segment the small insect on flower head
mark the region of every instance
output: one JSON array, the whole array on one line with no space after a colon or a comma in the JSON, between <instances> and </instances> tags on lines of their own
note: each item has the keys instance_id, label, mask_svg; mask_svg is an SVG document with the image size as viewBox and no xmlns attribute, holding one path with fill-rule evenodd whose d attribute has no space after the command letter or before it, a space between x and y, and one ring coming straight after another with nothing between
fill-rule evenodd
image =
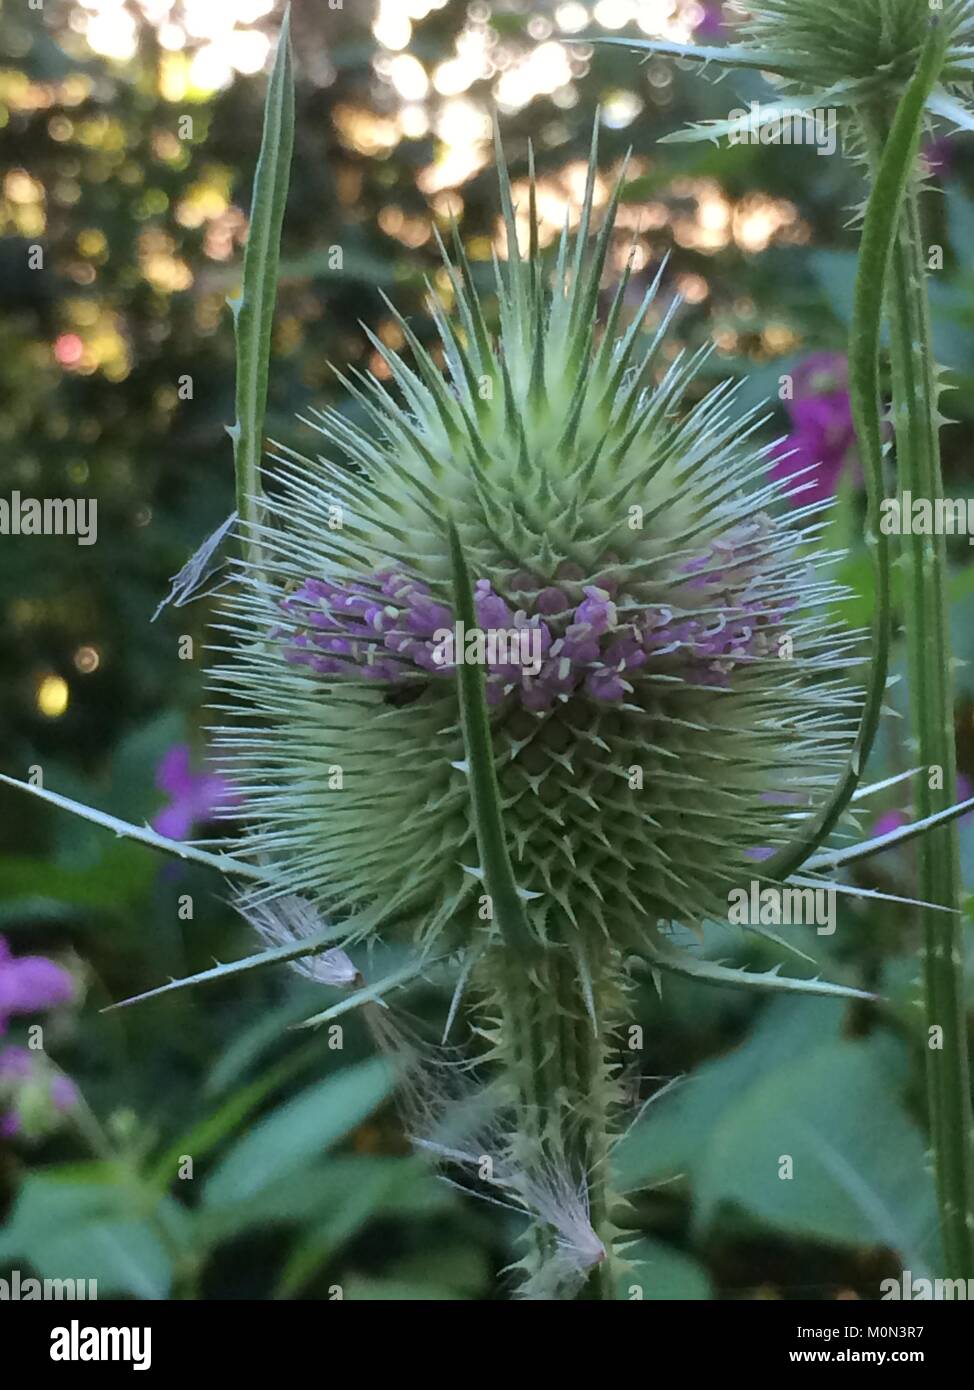
<instances>
[{"instance_id":1,"label":"small insect on flower head","mask_svg":"<svg viewBox=\"0 0 974 1390\"><path fill-rule=\"evenodd\" d=\"M773 793L787 793L809 807L824 797L848 756L856 707L842 676L851 649L830 624L835 590L809 547L817 508L786 505L801 481L769 478L772 447L755 442L762 419L739 411L727 382L704 392L695 379L706 355L671 351L659 273L631 315L631 266L615 287L604 323L598 310L622 176L594 233L595 147L576 244L562 236L551 268L540 250L532 170L528 184L530 247L519 249L510 181L498 150L508 249L488 292L475 283L458 235L452 264L453 310L432 299L430 309L448 378L411 325L398 317L410 361L368 334L388 368L390 386L359 372L342 379L363 423L333 408L315 414L326 452L313 460L280 450L269 470L265 517L254 531L261 563L241 566L225 624L233 639L215 681L237 718L217 733L246 809L249 852L329 922L350 922L382 904L387 928L450 949L490 933L471 812L458 698L457 662L483 663L499 789L513 866L536 937L565 945L581 963L593 939L635 950L658 922L724 916L729 885L754 877L753 845L780 846L790 833ZM449 541L455 525L475 587L477 631L457 631Z\"/></svg>"}]
</instances>

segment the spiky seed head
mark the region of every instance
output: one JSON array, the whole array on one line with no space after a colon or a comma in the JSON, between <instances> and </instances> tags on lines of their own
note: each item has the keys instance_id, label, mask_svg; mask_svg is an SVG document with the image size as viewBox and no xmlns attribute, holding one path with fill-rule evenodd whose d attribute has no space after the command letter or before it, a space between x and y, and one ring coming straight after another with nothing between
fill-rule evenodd
<instances>
[{"instance_id":1,"label":"spiky seed head","mask_svg":"<svg viewBox=\"0 0 974 1390\"><path fill-rule=\"evenodd\" d=\"M801 75L800 84L809 89L836 89L837 106L849 98L849 84L862 84L861 96L876 96L885 86L904 87L915 71L933 17L943 25L948 48L941 78L947 83L970 84L974 33L974 2L965 0L843 0L748 0L745 19L736 32L749 49L766 48Z\"/></svg>"},{"instance_id":2,"label":"spiky seed head","mask_svg":"<svg viewBox=\"0 0 974 1390\"><path fill-rule=\"evenodd\" d=\"M246 848L332 922L381 906L405 934L449 948L484 939L490 926L472 821L454 663L463 656L485 660L495 759L511 856L535 934L570 947L583 962L594 937L634 950L657 922L725 916L729 886L755 875L755 849L783 844L794 820L823 796L848 755L855 705L844 679L851 647L833 630L830 608L838 594L809 555L809 516L767 472L773 446L754 443L761 420L738 411L726 382L685 406L703 358L674 351L654 283L632 317L629 270L616 288L604 323L597 312L619 184L592 238L594 152L577 246L562 238L552 276L541 262L533 195L530 252L518 252L509 180L499 155L510 258L494 268L497 335L488 328L491 297L476 289L458 240L451 272L453 304L430 303L449 379L402 318L411 363L369 335L388 367L391 386L359 373L345 383L367 423L330 409L316 417L327 451L315 460L280 452L270 470L259 568L243 566L225 625L233 639L215 681L236 719L217 732L246 801ZM482 636L508 634L507 646L449 645L454 616L448 527L457 526L475 590Z\"/></svg>"}]
</instances>

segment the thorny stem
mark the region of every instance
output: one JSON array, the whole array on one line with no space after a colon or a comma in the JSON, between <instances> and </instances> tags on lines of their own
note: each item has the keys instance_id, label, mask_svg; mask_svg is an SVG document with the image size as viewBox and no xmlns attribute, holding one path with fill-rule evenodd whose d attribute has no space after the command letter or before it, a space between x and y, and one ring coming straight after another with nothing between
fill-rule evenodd
<instances>
[{"instance_id":1,"label":"thorny stem","mask_svg":"<svg viewBox=\"0 0 974 1390\"><path fill-rule=\"evenodd\" d=\"M952 823L930 829L919 841L919 898L954 912L920 909L924 940L923 989L927 1037L926 1062L930 1130L947 1278L974 1278L974 1156L962 948L962 894L956 826ZM951 645L946 597L946 544L943 535L913 534L902 537L903 599L907 649L912 746L916 748L915 762L922 767L915 788L915 813L922 819L956 802L956 763ZM936 500L943 497L939 442L938 382L932 339L918 193L915 182L907 193L890 274L888 308L891 332L892 392L899 493L930 500L936 516ZM874 158L882 146L884 126L881 112L862 117ZM933 769L941 769L942 778L930 777Z\"/></svg>"},{"instance_id":2,"label":"thorny stem","mask_svg":"<svg viewBox=\"0 0 974 1390\"><path fill-rule=\"evenodd\" d=\"M534 952L529 963L502 947L486 962L499 1015L498 1051L514 1116L512 1161L532 1182L540 1183L557 1174L585 1192L589 1223L605 1249L605 1258L590 1267L584 1283L574 1296L581 1300L610 1300L615 1298L613 1244L615 1230L610 1221L610 1165L611 1125L617 1087L613 1077L611 1029L605 1021L616 1014L618 993L613 982L619 959L607 952L593 965L592 1002L599 1027L593 1022L571 954L555 945ZM527 1235L529 1273L551 1260L557 1244L555 1231L541 1218L532 1218Z\"/></svg>"}]
</instances>

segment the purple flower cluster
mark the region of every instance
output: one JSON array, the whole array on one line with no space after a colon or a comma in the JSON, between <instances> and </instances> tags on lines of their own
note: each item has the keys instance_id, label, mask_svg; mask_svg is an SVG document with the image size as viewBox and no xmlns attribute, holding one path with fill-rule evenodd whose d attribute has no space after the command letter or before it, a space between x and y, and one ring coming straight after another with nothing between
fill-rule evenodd
<instances>
[{"instance_id":1,"label":"purple flower cluster","mask_svg":"<svg viewBox=\"0 0 974 1390\"><path fill-rule=\"evenodd\" d=\"M177 744L170 747L160 761L156 773L156 786L168 795L170 803L157 814L152 823L155 830L170 839L185 840L192 835L194 826L212 821L218 813L240 805L243 800L227 777L215 770L192 771L190 747L186 744Z\"/></svg>"},{"instance_id":2,"label":"purple flower cluster","mask_svg":"<svg viewBox=\"0 0 974 1390\"><path fill-rule=\"evenodd\" d=\"M306 665L320 675L352 675L385 683L395 683L412 670L438 674L446 668L434 658L434 634L440 629L453 628L453 611L433 600L426 585L390 569L376 574L374 583L335 584L311 577L281 604L282 609L305 629L290 638L286 658L293 664Z\"/></svg>"},{"instance_id":3,"label":"purple flower cluster","mask_svg":"<svg viewBox=\"0 0 974 1390\"><path fill-rule=\"evenodd\" d=\"M48 1009L67 1002L72 998L74 990L71 976L60 966L43 956L13 957L4 938L0 936L0 1033L6 1032L9 1017L16 1014L24 1014Z\"/></svg>"},{"instance_id":4,"label":"purple flower cluster","mask_svg":"<svg viewBox=\"0 0 974 1390\"><path fill-rule=\"evenodd\" d=\"M707 39L724 35L726 27L723 16L723 5L715 0L704 0L700 7L700 15L695 26L695 34L697 38L703 38Z\"/></svg>"},{"instance_id":5,"label":"purple flower cluster","mask_svg":"<svg viewBox=\"0 0 974 1390\"><path fill-rule=\"evenodd\" d=\"M786 480L805 470L800 481L805 487L796 500L802 505L828 500L836 494L841 473L854 449L855 436L848 385L847 360L840 354L818 353L807 358L794 373L794 396L787 406L793 429L779 447L772 471L772 477Z\"/></svg>"},{"instance_id":6,"label":"purple flower cluster","mask_svg":"<svg viewBox=\"0 0 974 1390\"><path fill-rule=\"evenodd\" d=\"M40 1130L50 1128L50 1118L71 1110L78 1102L79 1094L74 1082L50 1063L44 1053L13 1045L0 1050L0 1099L11 1104L11 1108L0 1114L0 1137L9 1138L26 1131L35 1134Z\"/></svg>"},{"instance_id":7,"label":"purple flower cluster","mask_svg":"<svg viewBox=\"0 0 974 1390\"><path fill-rule=\"evenodd\" d=\"M60 1112L74 1105L77 1095L74 1084L50 1063L43 1053L12 1045L0 1050L0 1137L9 1137L24 1129L24 1113L30 1113L33 1128L38 1128L42 1113ZM5 1033L10 1016L39 1012L69 1002L75 993L71 975L55 962L41 956L13 957L4 938L0 936L0 1033Z\"/></svg>"},{"instance_id":8,"label":"purple flower cluster","mask_svg":"<svg viewBox=\"0 0 974 1390\"><path fill-rule=\"evenodd\" d=\"M681 612L666 606L647 606L619 596L617 582L608 577L580 589L580 602L559 584L538 588L529 607L513 609L485 578L475 584L476 618L486 637L486 697L493 707L514 695L526 709L540 713L580 692L602 703L620 702L633 690L631 678L644 667L697 685L726 686L734 664L766 652L769 604L759 596L757 578L747 560L747 542L731 537L683 567L680 584L701 600L702 611ZM283 634L286 660L328 677L353 677L396 686L422 675L442 678L454 671L457 654L444 645L442 633L455 631L454 615L450 607L435 601L425 583L389 569L366 581L339 584L311 577L281 603L295 627ZM507 634L507 640L490 649L490 634Z\"/></svg>"}]
</instances>

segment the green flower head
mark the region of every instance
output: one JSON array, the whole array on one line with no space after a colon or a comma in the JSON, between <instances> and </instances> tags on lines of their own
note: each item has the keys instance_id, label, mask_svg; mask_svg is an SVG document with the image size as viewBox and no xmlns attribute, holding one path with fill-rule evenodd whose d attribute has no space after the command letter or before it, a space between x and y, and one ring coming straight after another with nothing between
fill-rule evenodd
<instances>
[{"instance_id":1,"label":"green flower head","mask_svg":"<svg viewBox=\"0 0 974 1390\"><path fill-rule=\"evenodd\" d=\"M969 0L814 0L755 0L747 5L746 16L738 31L744 44L768 51L769 69L794 74L804 85L827 88L837 84L858 84L862 98L895 84L905 86L915 70L933 18L943 26L946 52L942 81L965 84L970 82L974 63L974 4Z\"/></svg>"},{"instance_id":2,"label":"green flower head","mask_svg":"<svg viewBox=\"0 0 974 1390\"><path fill-rule=\"evenodd\" d=\"M576 246L563 235L550 277L539 249L532 179L529 249L519 253L508 176L501 165L509 260L494 267L493 294L480 293L458 240L450 272L454 304L431 303L447 377L402 317L410 364L370 334L392 384L361 375L344 382L368 423L329 409L316 417L327 450L316 461L280 452L269 473L265 520L254 530L261 563L243 566L227 624L237 640L214 679L237 717L217 733L247 803L245 849L330 921L355 921L375 903L410 936L451 948L483 935L482 894L460 717L457 662L483 664L496 770L513 866L534 935L583 951L592 936L633 949L661 922L725 915L729 886L753 875L762 849L783 844L782 801L807 811L820 803L848 758L856 709L842 675L851 655L829 619L837 592L807 553L815 509L787 503L787 484L768 481L769 446L754 442L762 420L735 410L735 390L724 382L685 406L703 357L671 351L657 276L633 314L628 269L600 322L599 302L621 178L597 234L592 236L594 156ZM475 586L477 630L458 633L449 542L454 525ZM494 297L498 332L488 327Z\"/></svg>"},{"instance_id":3,"label":"green flower head","mask_svg":"<svg viewBox=\"0 0 974 1390\"><path fill-rule=\"evenodd\" d=\"M761 106L759 125L774 122L782 115L825 108L836 112L854 150L862 143L859 127L864 116L884 130L927 50L933 76L923 102L924 121L931 126L938 118L957 128L974 129L970 93L974 70L974 0L799 0L756 0L740 8L744 16L734 32L738 41L724 46L686 45L657 40L633 40L595 36L595 42L653 54L683 58L707 68L749 70L770 77L784 99ZM706 120L662 138L670 142L715 141L741 131L741 119L733 116L727 120Z\"/></svg>"}]
</instances>

